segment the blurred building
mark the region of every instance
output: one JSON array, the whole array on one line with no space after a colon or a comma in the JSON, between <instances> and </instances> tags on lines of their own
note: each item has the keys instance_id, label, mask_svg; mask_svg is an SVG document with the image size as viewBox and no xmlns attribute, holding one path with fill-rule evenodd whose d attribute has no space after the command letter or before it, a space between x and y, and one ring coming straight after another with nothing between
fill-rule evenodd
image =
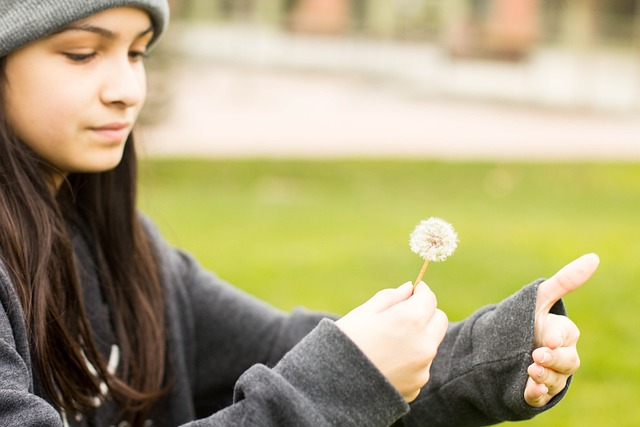
<instances>
[{"instance_id":1,"label":"blurred building","mask_svg":"<svg viewBox=\"0 0 640 427\"><path fill-rule=\"evenodd\" d=\"M166 85L160 80L165 68L173 67L173 48L192 61L249 66L265 70L300 70L362 77L408 89L412 95L440 96L556 108L581 109L638 113L640 109L640 0L274 0L170 0L175 30L154 55L154 70L158 70L158 102L149 102L163 108L162 95Z\"/></svg>"},{"instance_id":2,"label":"blurred building","mask_svg":"<svg viewBox=\"0 0 640 427\"><path fill-rule=\"evenodd\" d=\"M150 90L143 120L154 127L144 132L156 153L203 154L230 156L418 155L542 159L552 154L558 158L638 158L640 99L640 0L170 0L174 25L148 62Z\"/></svg>"},{"instance_id":3,"label":"blurred building","mask_svg":"<svg viewBox=\"0 0 640 427\"><path fill-rule=\"evenodd\" d=\"M476 55L518 58L526 54L537 44L558 44L583 47L605 46L640 49L640 0L368 0L173 0L174 15L191 19L223 21L241 21L273 26L296 32L334 35L347 34L383 38L440 41L455 55Z\"/></svg>"}]
</instances>

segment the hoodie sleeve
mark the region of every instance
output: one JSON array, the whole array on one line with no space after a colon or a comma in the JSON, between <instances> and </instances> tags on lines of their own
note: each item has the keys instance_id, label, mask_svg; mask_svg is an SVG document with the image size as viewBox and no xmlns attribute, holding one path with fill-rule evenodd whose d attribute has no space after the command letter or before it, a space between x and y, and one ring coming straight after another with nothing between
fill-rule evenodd
<instances>
[{"instance_id":1,"label":"hoodie sleeve","mask_svg":"<svg viewBox=\"0 0 640 427\"><path fill-rule=\"evenodd\" d=\"M568 386L548 404L541 408L530 407L525 401L523 396L528 376L527 369L532 362L531 354L534 348L534 324L537 286L543 281L538 280L496 305L484 307L462 322L452 324L440 347L431 370L431 380L412 404L410 414L401 421L400 425L415 427L420 426L459 427L491 425L506 421L526 420L552 407L566 394ZM562 315L566 314L563 304L559 301L550 312Z\"/></svg>"},{"instance_id":2,"label":"hoodie sleeve","mask_svg":"<svg viewBox=\"0 0 640 427\"><path fill-rule=\"evenodd\" d=\"M335 324L329 315L298 309L285 313L232 286L200 266L194 258L184 252L171 248L156 235L151 234L162 263L164 280L169 283L167 297L170 302L169 326L173 352L181 356L173 364L180 382L186 374L197 420L183 426L298 426L302 427L345 426L387 427L409 411L409 406L399 393L346 335Z\"/></svg>"},{"instance_id":3,"label":"hoodie sleeve","mask_svg":"<svg viewBox=\"0 0 640 427\"><path fill-rule=\"evenodd\" d=\"M281 360L274 368L270 369L263 365L255 365L241 376L236 386L233 405L200 422L198 426L222 426L233 425L269 427L284 426L317 427L333 426L356 427L364 426L381 427L388 426L409 411L409 406L397 391L346 336L329 320L323 320L319 325L288 353Z\"/></svg>"},{"instance_id":4,"label":"hoodie sleeve","mask_svg":"<svg viewBox=\"0 0 640 427\"><path fill-rule=\"evenodd\" d=\"M292 425L301 426L388 426L397 421L397 425L409 427L444 426L481 426L512 420L528 419L555 405L567 389L543 408L532 408L522 398L532 353L535 300L538 281L524 288L499 304L482 308L465 320L451 325L431 369L431 380L410 407L386 379L326 315L300 309L284 313L226 283L202 268L187 254L165 247L164 264L176 283L172 288L179 301L182 329L179 335L186 350L192 393L199 420L191 424L204 427L229 425L250 426ZM565 314L561 301L551 311L557 314Z\"/></svg>"}]
</instances>

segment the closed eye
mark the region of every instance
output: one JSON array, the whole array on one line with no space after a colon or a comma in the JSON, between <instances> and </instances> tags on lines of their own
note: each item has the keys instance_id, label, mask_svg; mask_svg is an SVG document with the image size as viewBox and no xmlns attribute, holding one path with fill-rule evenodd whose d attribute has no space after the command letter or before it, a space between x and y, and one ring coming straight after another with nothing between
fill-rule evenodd
<instances>
[{"instance_id":1,"label":"closed eye","mask_svg":"<svg viewBox=\"0 0 640 427\"><path fill-rule=\"evenodd\" d=\"M64 53L64 56L71 60L71 61L80 63L85 62L91 59L96 56L96 53L81 54L77 53Z\"/></svg>"},{"instance_id":2,"label":"closed eye","mask_svg":"<svg viewBox=\"0 0 640 427\"><path fill-rule=\"evenodd\" d=\"M130 59L137 62L145 58L148 58L149 54L145 51L130 51L129 54Z\"/></svg>"}]
</instances>

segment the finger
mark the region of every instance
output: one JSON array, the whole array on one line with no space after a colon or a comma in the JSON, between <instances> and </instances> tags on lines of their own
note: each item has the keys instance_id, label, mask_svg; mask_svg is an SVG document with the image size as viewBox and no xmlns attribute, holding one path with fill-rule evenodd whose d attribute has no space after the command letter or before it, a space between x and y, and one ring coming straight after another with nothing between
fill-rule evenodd
<instances>
[{"instance_id":1,"label":"finger","mask_svg":"<svg viewBox=\"0 0 640 427\"><path fill-rule=\"evenodd\" d=\"M377 313L381 312L405 300L410 297L413 286L411 282L407 282L397 288L393 289L384 289L378 292L361 307L365 308L372 312Z\"/></svg>"},{"instance_id":2,"label":"finger","mask_svg":"<svg viewBox=\"0 0 640 427\"><path fill-rule=\"evenodd\" d=\"M548 388L543 384L537 383L529 376L525 389L524 394L524 398L527 404L533 407L541 407L548 403L551 398L548 394Z\"/></svg>"},{"instance_id":3,"label":"finger","mask_svg":"<svg viewBox=\"0 0 640 427\"><path fill-rule=\"evenodd\" d=\"M425 327L435 312L437 305L437 300L435 295L431 290L424 282L420 282L415 287L411 296L405 300L389 308L387 312L389 315L398 316L410 322L416 322L421 327Z\"/></svg>"},{"instance_id":4,"label":"finger","mask_svg":"<svg viewBox=\"0 0 640 427\"><path fill-rule=\"evenodd\" d=\"M552 370L565 375L570 375L576 372L580 365L580 359L576 347L562 347L557 349L541 348L534 350L532 357L536 364L548 370Z\"/></svg>"},{"instance_id":5,"label":"finger","mask_svg":"<svg viewBox=\"0 0 640 427\"><path fill-rule=\"evenodd\" d=\"M437 299L435 293L423 282L419 282L414 288L412 296L403 303L405 309L427 310L431 313L429 319L437 306Z\"/></svg>"},{"instance_id":6,"label":"finger","mask_svg":"<svg viewBox=\"0 0 640 427\"><path fill-rule=\"evenodd\" d=\"M550 314L549 313L544 321L545 323L539 345L554 348L574 346L578 342L580 335L580 331L576 324L572 320L565 316Z\"/></svg>"},{"instance_id":7,"label":"finger","mask_svg":"<svg viewBox=\"0 0 640 427\"><path fill-rule=\"evenodd\" d=\"M539 285L537 292L537 311L548 311L556 302L569 293L575 290L588 280L595 271L599 263L599 257L594 253L584 255L570 263L561 269L553 276Z\"/></svg>"},{"instance_id":8,"label":"finger","mask_svg":"<svg viewBox=\"0 0 640 427\"><path fill-rule=\"evenodd\" d=\"M427 327L427 335L430 341L434 343L436 347L433 351L433 355L432 358L435 358L435 354L448 329L448 317L442 310L436 309Z\"/></svg>"},{"instance_id":9,"label":"finger","mask_svg":"<svg viewBox=\"0 0 640 427\"><path fill-rule=\"evenodd\" d=\"M541 366L536 364L531 364L528 369L529 379L539 384L543 384L546 388L549 395L554 396L561 392L565 388L569 376Z\"/></svg>"}]
</instances>

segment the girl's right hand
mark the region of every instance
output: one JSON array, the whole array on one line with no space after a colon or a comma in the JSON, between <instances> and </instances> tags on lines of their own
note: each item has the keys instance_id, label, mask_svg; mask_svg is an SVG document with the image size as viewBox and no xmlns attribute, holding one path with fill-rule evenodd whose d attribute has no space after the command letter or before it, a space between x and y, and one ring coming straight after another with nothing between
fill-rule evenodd
<instances>
[{"instance_id":1,"label":"girl's right hand","mask_svg":"<svg viewBox=\"0 0 640 427\"><path fill-rule=\"evenodd\" d=\"M447 330L448 322L446 315L438 309L435 295L424 282L419 282L412 294L412 283L408 282L398 288L382 290L364 304L356 308L340 319L335 324L354 342L409 403L413 401L430 378L430 368L438 348Z\"/></svg>"}]
</instances>

